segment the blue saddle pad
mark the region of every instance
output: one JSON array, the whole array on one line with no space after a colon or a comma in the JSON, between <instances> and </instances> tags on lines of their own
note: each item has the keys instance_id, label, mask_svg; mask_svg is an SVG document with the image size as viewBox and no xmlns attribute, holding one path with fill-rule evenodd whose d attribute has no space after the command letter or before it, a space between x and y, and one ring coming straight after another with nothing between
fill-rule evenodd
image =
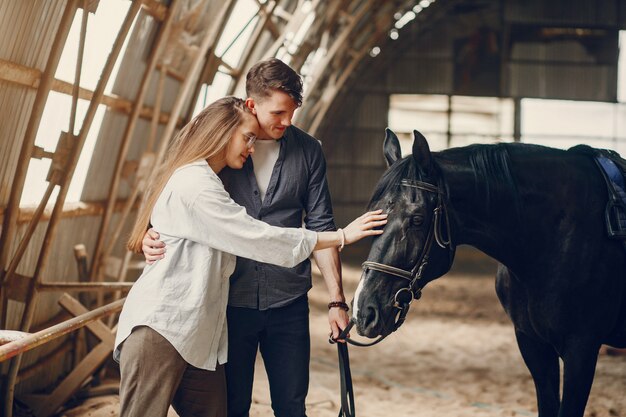
<instances>
[{"instance_id":1,"label":"blue saddle pad","mask_svg":"<svg viewBox=\"0 0 626 417\"><path fill-rule=\"evenodd\" d=\"M606 219L613 224L607 226L611 226L617 232L626 232L626 184L622 172L613 160L603 155L597 155L596 160L603 171L608 184L611 189L610 198L608 209L607 216L611 217Z\"/></svg>"}]
</instances>

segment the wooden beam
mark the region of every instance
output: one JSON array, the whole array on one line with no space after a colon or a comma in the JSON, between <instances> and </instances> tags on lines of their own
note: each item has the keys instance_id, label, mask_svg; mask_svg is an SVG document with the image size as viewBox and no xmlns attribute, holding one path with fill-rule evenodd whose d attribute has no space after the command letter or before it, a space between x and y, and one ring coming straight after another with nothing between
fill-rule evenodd
<instances>
[{"instance_id":1,"label":"wooden beam","mask_svg":"<svg viewBox=\"0 0 626 417\"><path fill-rule=\"evenodd\" d=\"M101 341L95 348L91 350L62 382L48 395L27 396L29 405L37 417L47 417L51 415L74 394L95 371L110 357L114 342L116 329L110 329L101 322L100 318L121 310L124 300L119 300L108 305L89 311L71 296L64 294L58 302L69 312L78 316L38 333L30 334L23 338L0 347L0 361L10 358L18 353L27 351L85 326Z\"/></svg>"},{"instance_id":2,"label":"wooden beam","mask_svg":"<svg viewBox=\"0 0 626 417\"><path fill-rule=\"evenodd\" d=\"M68 401L87 379L91 377L106 360L110 358L112 350L112 344L101 342L93 349L89 353L71 372L55 390L51 394L39 397L39 401L33 402L32 407L34 412L37 417L47 417L53 415L62 405Z\"/></svg>"},{"instance_id":3,"label":"wooden beam","mask_svg":"<svg viewBox=\"0 0 626 417\"><path fill-rule=\"evenodd\" d=\"M318 71L314 72L312 75L312 82L306 87L310 91L324 91L321 85L321 81L325 78L325 74L332 70L331 64L338 54L339 50L351 49L348 40L354 29L363 17L368 13L375 3L373 0L368 0L366 4L362 6L358 13L349 19L346 26L339 30L342 32L337 35L327 53L317 66ZM310 94L305 100L303 106L307 104L314 98Z\"/></svg>"},{"instance_id":4,"label":"wooden beam","mask_svg":"<svg viewBox=\"0 0 626 417\"><path fill-rule=\"evenodd\" d=\"M156 64L156 68L160 71L165 71L165 74L170 77L182 83L185 79L185 75L177 71L171 67L169 66L163 66L163 65L159 63L160 64Z\"/></svg>"},{"instance_id":5,"label":"wooden beam","mask_svg":"<svg viewBox=\"0 0 626 417\"><path fill-rule=\"evenodd\" d=\"M167 15L168 7L156 0L141 0L143 4L143 10L158 21L163 21Z\"/></svg>"},{"instance_id":6,"label":"wooden beam","mask_svg":"<svg viewBox=\"0 0 626 417\"><path fill-rule=\"evenodd\" d=\"M32 89L38 89L42 75L42 71L0 59L0 81L5 81ZM129 115L133 105L132 101L113 95L104 95L102 99L102 104L106 105L110 110ZM68 82L56 79L52 79L51 90L62 94L71 95L74 85ZM90 101L94 95L93 91L83 88L79 88L79 98ZM141 111L140 116L144 119L152 119L153 108L144 106ZM165 113L161 113L159 117L159 122L164 125L169 121L169 114Z\"/></svg>"},{"instance_id":7,"label":"wooden beam","mask_svg":"<svg viewBox=\"0 0 626 417\"><path fill-rule=\"evenodd\" d=\"M61 214L61 218L74 218L90 216L100 216L103 214L107 204L105 199L100 201L78 202L66 203ZM33 218L37 207L32 205L20 207L17 217L17 225L26 224ZM118 199L115 204L114 212L121 212L127 203L126 199ZM45 222L49 220L52 212L52 209L45 209L40 221ZM5 209L0 207L0 221L4 221ZM139 208L139 202L134 204L134 209Z\"/></svg>"},{"instance_id":8,"label":"wooden beam","mask_svg":"<svg viewBox=\"0 0 626 417\"><path fill-rule=\"evenodd\" d=\"M78 292L112 292L129 291L134 283L130 282L124 282L120 283L116 282L88 282L84 283L78 282L53 282L49 283L42 283L38 285L37 290L43 292L57 292L61 291Z\"/></svg>"},{"instance_id":9,"label":"wooden beam","mask_svg":"<svg viewBox=\"0 0 626 417\"><path fill-rule=\"evenodd\" d=\"M249 68L252 51L255 51L257 46L267 26L271 21L271 17L277 2L270 2L269 6L264 4L260 9L262 11L262 15L253 32L245 46L242 55L243 58L240 64L238 73L234 76L226 95L231 95L235 93L235 91L246 71ZM270 27L268 25L267 29L271 31Z\"/></svg>"},{"instance_id":10,"label":"wooden beam","mask_svg":"<svg viewBox=\"0 0 626 417\"><path fill-rule=\"evenodd\" d=\"M99 319L86 324L86 327L103 342L113 345L115 338L111 331L111 329L106 326ZM89 313L89 310L82 305L79 301L67 294L61 296L58 302L64 309L75 317Z\"/></svg>"},{"instance_id":11,"label":"wooden beam","mask_svg":"<svg viewBox=\"0 0 626 417\"><path fill-rule=\"evenodd\" d=\"M117 312L122 309L125 299L121 299L106 305L95 309L83 315L72 318L49 328L28 335L18 340L9 343L0 347L0 363L23 353L29 351L82 327L86 326L89 322L101 319L101 318Z\"/></svg>"},{"instance_id":12,"label":"wooden beam","mask_svg":"<svg viewBox=\"0 0 626 417\"><path fill-rule=\"evenodd\" d=\"M170 34L175 15L181 4L180 0L175 0L168 12L166 19L159 29L158 36L150 54L138 92L120 144L114 170L113 177L110 184L107 199L108 203L99 230L94 251L94 256L90 273L98 270L102 252L108 250L102 247L105 243L106 233L114 211L114 204L117 198L119 185L122 179L122 172L137 124L139 113L150 87L150 81L157 63L163 52L167 40ZM125 223L126 217L130 210L130 206L119 221L120 228ZM134 205L133 198L137 197L134 189L128 205ZM115 242L110 242L112 247ZM163 70L159 74L163 76ZM160 102L156 105L160 107Z\"/></svg>"}]
</instances>

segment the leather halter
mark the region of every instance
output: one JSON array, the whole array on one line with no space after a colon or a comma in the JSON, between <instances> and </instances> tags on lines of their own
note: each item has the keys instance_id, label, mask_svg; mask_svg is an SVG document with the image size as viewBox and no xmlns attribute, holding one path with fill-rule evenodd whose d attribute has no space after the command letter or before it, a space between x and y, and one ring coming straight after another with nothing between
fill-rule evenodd
<instances>
[{"instance_id":1,"label":"leather halter","mask_svg":"<svg viewBox=\"0 0 626 417\"><path fill-rule=\"evenodd\" d=\"M367 261L362 264L362 271L373 270L408 281L408 285L396 292L393 301L393 306L399 310L397 317L394 321L394 327L392 331L370 343L360 343L346 336L355 323L352 318L347 327L341 333L338 339L342 339L351 344L364 347L377 344L390 334L396 331L404 322L412 301L421 298L421 291L425 284L421 282L423 272L428 263L431 249L434 241L442 248L450 247L451 243L450 231L448 214L444 200L442 191L439 186L416 180L402 179L400 185L402 186L411 187L437 194L437 205L433 211L433 217L422 253L411 270L406 270L382 263ZM447 239L443 238L442 222L445 218Z\"/></svg>"}]
</instances>

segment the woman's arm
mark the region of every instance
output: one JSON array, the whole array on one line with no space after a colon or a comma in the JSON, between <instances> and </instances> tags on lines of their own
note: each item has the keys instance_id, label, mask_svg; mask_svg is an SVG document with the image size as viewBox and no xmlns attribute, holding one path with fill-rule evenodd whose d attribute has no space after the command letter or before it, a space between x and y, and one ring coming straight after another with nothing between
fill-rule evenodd
<instances>
[{"instance_id":1,"label":"woman's arm","mask_svg":"<svg viewBox=\"0 0 626 417\"><path fill-rule=\"evenodd\" d=\"M152 214L152 224L157 231L166 235L187 239L242 257L283 266L291 267L303 261L315 250L352 243L364 237L382 233L382 231L370 229L384 224L382 212L366 213L348 225L344 231L316 233L302 228L291 228L275 227L249 216L244 208L233 201L217 177L205 173L192 181L187 178L177 178L170 189L165 189L156 204Z\"/></svg>"},{"instance_id":2,"label":"woman's arm","mask_svg":"<svg viewBox=\"0 0 626 417\"><path fill-rule=\"evenodd\" d=\"M383 233L383 229L374 229L384 226L387 221L387 214L383 214L382 210L367 212L356 219L343 229L338 229L337 231L321 232L317 232L318 238L314 250L319 250L334 247L339 247L351 244L367 236L379 235Z\"/></svg>"}]
</instances>

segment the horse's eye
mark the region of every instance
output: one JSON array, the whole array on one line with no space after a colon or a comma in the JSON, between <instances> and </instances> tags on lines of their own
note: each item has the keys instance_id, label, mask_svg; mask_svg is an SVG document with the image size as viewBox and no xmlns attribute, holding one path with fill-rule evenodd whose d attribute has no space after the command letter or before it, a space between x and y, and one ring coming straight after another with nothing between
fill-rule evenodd
<instances>
[{"instance_id":1,"label":"horse's eye","mask_svg":"<svg viewBox=\"0 0 626 417\"><path fill-rule=\"evenodd\" d=\"M413 227L420 227L423 223L424 219L422 215L415 215L411 217L410 224Z\"/></svg>"}]
</instances>

